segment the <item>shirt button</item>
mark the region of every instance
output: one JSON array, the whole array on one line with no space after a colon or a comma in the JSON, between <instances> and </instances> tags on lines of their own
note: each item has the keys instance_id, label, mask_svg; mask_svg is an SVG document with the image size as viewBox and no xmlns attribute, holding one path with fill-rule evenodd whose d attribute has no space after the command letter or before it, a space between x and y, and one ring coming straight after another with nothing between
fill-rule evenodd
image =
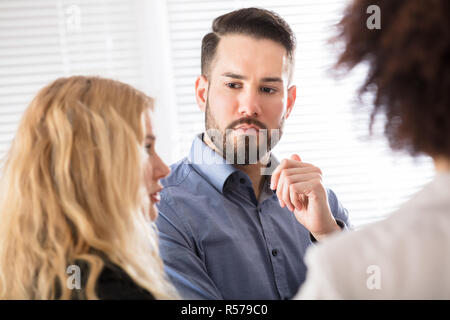
<instances>
[{"instance_id":1,"label":"shirt button","mask_svg":"<svg viewBox=\"0 0 450 320\"><path fill-rule=\"evenodd\" d=\"M277 257L278 251L277 249L273 249L272 251L272 255L275 257L276 255Z\"/></svg>"},{"instance_id":2,"label":"shirt button","mask_svg":"<svg viewBox=\"0 0 450 320\"><path fill-rule=\"evenodd\" d=\"M240 178L240 183L243 184L245 183L245 179L244 178Z\"/></svg>"}]
</instances>

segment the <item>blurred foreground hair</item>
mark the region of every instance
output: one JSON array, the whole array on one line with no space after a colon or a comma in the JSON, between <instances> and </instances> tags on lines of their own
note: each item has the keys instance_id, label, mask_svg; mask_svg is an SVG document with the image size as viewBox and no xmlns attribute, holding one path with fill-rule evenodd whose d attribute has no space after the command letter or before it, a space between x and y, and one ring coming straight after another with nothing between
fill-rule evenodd
<instances>
[{"instance_id":1,"label":"blurred foreground hair","mask_svg":"<svg viewBox=\"0 0 450 320\"><path fill-rule=\"evenodd\" d=\"M368 75L360 91L360 96L368 92L374 94L371 122L371 127L377 114L386 115L385 133L393 150L406 150L413 156L423 153L433 156L450 157L450 0L356 0L351 3L339 24L339 34L335 40L342 41L344 48L335 67L349 70L362 63L368 63ZM368 17L367 7L377 5L381 13L381 29L369 30L366 25Z\"/></svg>"}]
</instances>

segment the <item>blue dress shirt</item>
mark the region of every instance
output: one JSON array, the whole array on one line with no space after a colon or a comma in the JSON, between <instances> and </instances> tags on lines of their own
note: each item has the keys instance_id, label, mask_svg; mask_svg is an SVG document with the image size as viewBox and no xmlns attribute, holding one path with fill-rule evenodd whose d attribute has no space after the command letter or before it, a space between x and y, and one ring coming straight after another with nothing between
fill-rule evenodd
<instances>
[{"instance_id":1,"label":"blue dress shirt","mask_svg":"<svg viewBox=\"0 0 450 320\"><path fill-rule=\"evenodd\" d=\"M294 215L286 207L281 209L276 193L269 188L270 176L266 179L258 202L248 175L231 165L204 143L201 134L194 139L189 156L171 166L171 174L161 181L164 187L158 207L159 215L157 222L160 238L160 251L167 273L183 298L192 299L288 299L294 296L305 277L306 269L303 259L306 250L312 241L309 231L297 221ZM329 205L336 220L348 225L348 214L332 191L327 189ZM273 155L270 160L279 163Z\"/></svg>"}]
</instances>

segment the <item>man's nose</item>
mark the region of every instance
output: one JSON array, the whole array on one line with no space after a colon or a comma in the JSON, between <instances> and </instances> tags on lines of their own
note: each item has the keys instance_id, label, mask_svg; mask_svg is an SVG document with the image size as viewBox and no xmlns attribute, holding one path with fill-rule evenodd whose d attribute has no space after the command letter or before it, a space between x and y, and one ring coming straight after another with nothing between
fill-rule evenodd
<instances>
[{"instance_id":1,"label":"man's nose","mask_svg":"<svg viewBox=\"0 0 450 320\"><path fill-rule=\"evenodd\" d=\"M256 117L260 115L261 113L259 94L257 90L253 88L249 89L250 90L246 90L241 94L239 102L239 107L238 112L243 116L252 117Z\"/></svg>"}]
</instances>

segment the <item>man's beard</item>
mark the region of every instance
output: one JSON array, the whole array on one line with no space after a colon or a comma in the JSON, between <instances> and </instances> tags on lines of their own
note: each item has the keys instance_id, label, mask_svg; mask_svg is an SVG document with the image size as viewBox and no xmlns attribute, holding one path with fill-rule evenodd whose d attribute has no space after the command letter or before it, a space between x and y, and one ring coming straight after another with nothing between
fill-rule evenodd
<instances>
[{"instance_id":1,"label":"man's beard","mask_svg":"<svg viewBox=\"0 0 450 320\"><path fill-rule=\"evenodd\" d=\"M232 122L222 132L211 112L208 98L206 102L205 119L205 123L206 133L214 145L221 156L226 159L228 163L243 165L255 164L261 161L268 161L269 152L273 149L280 139L282 135L283 131L285 117L283 116L278 128L268 130L264 124L255 118L249 117L244 117ZM257 126L259 130L257 135L251 134L232 135L235 127L244 124Z\"/></svg>"}]
</instances>

